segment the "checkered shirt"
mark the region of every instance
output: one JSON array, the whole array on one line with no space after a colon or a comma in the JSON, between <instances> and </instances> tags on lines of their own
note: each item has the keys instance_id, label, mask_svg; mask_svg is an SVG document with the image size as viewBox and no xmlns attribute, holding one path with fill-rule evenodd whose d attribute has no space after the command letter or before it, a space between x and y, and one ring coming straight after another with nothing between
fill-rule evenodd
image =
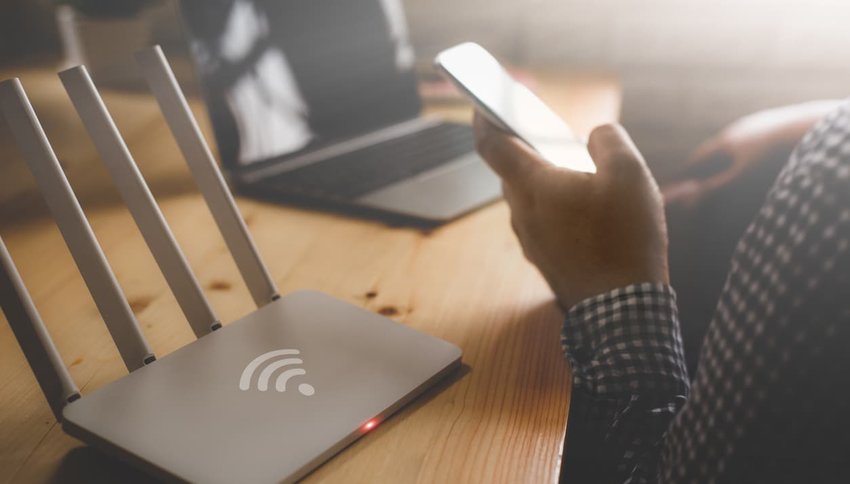
<instances>
[{"instance_id":1,"label":"checkered shirt","mask_svg":"<svg viewBox=\"0 0 850 484\"><path fill-rule=\"evenodd\" d=\"M699 365L690 387L684 361L674 289L662 284L640 284L622 288L579 303L566 314L561 344L573 370L573 389L561 481L570 483L717 482L850 482L850 250L850 101L821 121L804 137L768 194L767 200L737 246L727 280L703 345Z\"/></svg>"}]
</instances>

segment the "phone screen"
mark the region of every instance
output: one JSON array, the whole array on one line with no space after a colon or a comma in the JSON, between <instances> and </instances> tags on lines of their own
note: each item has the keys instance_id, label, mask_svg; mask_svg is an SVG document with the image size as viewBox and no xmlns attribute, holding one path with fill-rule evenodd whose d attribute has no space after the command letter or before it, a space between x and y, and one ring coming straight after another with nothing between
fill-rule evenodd
<instances>
[{"instance_id":1,"label":"phone screen","mask_svg":"<svg viewBox=\"0 0 850 484\"><path fill-rule=\"evenodd\" d=\"M583 141L577 137L566 123L529 89L512 78L496 59L482 47L474 43L464 43L441 52L436 59L436 63L463 92L470 97L489 119L521 139L548 161L559 166L582 172L595 173L596 168Z\"/></svg>"}]
</instances>

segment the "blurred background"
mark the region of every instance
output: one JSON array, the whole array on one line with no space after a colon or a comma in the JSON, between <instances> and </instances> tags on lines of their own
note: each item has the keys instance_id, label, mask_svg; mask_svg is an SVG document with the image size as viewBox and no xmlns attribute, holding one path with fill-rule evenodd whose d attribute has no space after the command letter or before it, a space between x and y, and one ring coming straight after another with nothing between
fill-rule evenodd
<instances>
[{"instance_id":1,"label":"blurred background","mask_svg":"<svg viewBox=\"0 0 850 484\"><path fill-rule=\"evenodd\" d=\"M523 66L557 66L610 71L619 75L623 89L623 110L621 120L662 177L700 142L732 120L762 108L819 98L844 98L850 95L850 2L839 0L493 0L406 0L415 42L420 54L429 55L445 44L471 37Z\"/></svg>"},{"instance_id":2,"label":"blurred background","mask_svg":"<svg viewBox=\"0 0 850 484\"><path fill-rule=\"evenodd\" d=\"M462 40L475 40L514 65L535 69L563 68L615 73L623 86L623 121L662 180L699 142L739 116L767 107L820 98L842 98L850 94L850 37L846 20L850 17L850 2L843 0L555 0L403 0L417 56L426 63L440 49ZM84 52L100 83L112 76L113 85L121 85L122 62L133 62L126 53L153 41L171 46L170 53L180 49L182 40L171 1L131 0L5 0L0 10L0 65L5 66L57 62Z\"/></svg>"}]
</instances>

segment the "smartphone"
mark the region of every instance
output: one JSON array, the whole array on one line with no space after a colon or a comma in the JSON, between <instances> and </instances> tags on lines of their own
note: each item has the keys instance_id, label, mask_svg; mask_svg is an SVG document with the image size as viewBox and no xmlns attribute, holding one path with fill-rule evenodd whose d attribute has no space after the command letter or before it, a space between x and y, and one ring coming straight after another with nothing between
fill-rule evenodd
<instances>
[{"instance_id":1,"label":"smartphone","mask_svg":"<svg viewBox=\"0 0 850 484\"><path fill-rule=\"evenodd\" d=\"M528 88L514 79L491 54L478 44L466 42L442 51L435 57L435 66L463 93L472 100L481 113L500 128L516 136L537 152L546 160L558 166L582 172L595 173L596 167L587 150L586 143L578 137L566 123Z\"/></svg>"}]
</instances>

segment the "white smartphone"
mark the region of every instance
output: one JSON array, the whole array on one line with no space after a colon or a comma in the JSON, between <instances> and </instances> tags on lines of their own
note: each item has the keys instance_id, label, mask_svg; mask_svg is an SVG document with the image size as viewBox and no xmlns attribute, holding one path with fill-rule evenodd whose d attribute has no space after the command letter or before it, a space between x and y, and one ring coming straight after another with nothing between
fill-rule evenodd
<instances>
[{"instance_id":1,"label":"white smartphone","mask_svg":"<svg viewBox=\"0 0 850 484\"><path fill-rule=\"evenodd\" d=\"M582 172L595 173L596 167L587 150L586 144L572 131L568 125L528 88L515 80L488 51L476 43L466 42L442 51L435 57L435 64L452 83L471 99L482 114L499 127L516 136L536 151L546 160L558 166Z\"/></svg>"}]
</instances>

